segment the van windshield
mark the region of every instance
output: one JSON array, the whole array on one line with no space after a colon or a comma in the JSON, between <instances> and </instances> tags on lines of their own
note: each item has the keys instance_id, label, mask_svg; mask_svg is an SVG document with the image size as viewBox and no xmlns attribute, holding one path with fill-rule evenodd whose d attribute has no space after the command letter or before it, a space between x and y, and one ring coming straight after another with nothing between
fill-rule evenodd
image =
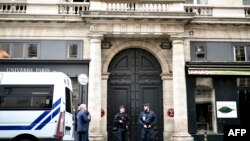
<instances>
[{"instance_id":1,"label":"van windshield","mask_svg":"<svg viewBox=\"0 0 250 141\"><path fill-rule=\"evenodd\" d=\"M0 88L0 109L3 110L32 110L30 109L39 110L43 110L50 109L52 108L53 90L53 85L1 85Z\"/></svg>"}]
</instances>

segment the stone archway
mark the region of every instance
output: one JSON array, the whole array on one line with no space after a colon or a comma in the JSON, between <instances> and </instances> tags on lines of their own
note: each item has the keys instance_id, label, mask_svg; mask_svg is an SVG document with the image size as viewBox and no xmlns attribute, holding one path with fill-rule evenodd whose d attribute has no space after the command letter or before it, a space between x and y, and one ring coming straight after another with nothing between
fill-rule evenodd
<instances>
[{"instance_id":1,"label":"stone archway","mask_svg":"<svg viewBox=\"0 0 250 141\"><path fill-rule=\"evenodd\" d=\"M143 103L150 103L151 109L156 113L157 121L158 121L155 125L155 140L163 140L163 96L162 91L161 68L159 63L155 57L152 54L145 50L137 48L131 48L129 49L123 50L116 55L113 59L109 67L110 76L108 80L108 88L107 111L108 125L107 123L109 133L108 140L112 141L116 140L114 131L112 133L113 121L114 115L117 113L120 105L124 105L130 118L130 131L127 136L128 139L132 141L140 140L140 132L141 128L137 120L139 114L143 108Z\"/></svg>"},{"instance_id":2,"label":"stone archway","mask_svg":"<svg viewBox=\"0 0 250 141\"><path fill-rule=\"evenodd\" d=\"M133 48L138 48L143 49L147 51L153 55L156 58L160 65L162 71L163 99L163 111L166 111L168 108L172 107L172 79L171 64L172 60L171 57L168 58L167 53L167 51L170 51L170 57L171 55L171 50L164 50L158 45L153 45L147 42L143 41L128 41L126 42L121 42L118 44L114 45L109 49L105 51L107 53L102 54L102 101L101 105L105 112L107 112L107 91L109 75L108 69L111 61L118 53L126 49ZM164 139L165 137L169 138L172 133L173 121L173 120L167 117L164 112ZM107 141L107 114L105 114L102 118L102 126L101 130Z\"/></svg>"}]
</instances>

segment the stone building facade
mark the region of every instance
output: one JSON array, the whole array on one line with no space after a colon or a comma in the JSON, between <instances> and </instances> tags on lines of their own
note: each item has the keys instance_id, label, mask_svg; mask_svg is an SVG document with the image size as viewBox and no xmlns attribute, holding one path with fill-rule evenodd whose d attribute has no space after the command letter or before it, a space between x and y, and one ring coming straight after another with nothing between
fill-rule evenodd
<instances>
[{"instance_id":1,"label":"stone building facade","mask_svg":"<svg viewBox=\"0 0 250 141\"><path fill-rule=\"evenodd\" d=\"M233 86L237 90L237 82L244 78L247 87L249 69L250 52L248 48L250 40L249 16L250 12L249 0L137 0L85 0L81 1L65 0L14 0L10 1L0 0L0 49L6 51L10 58L0 60L9 63L27 60L22 63L36 60L44 62L54 60L59 60L67 62L83 61L87 62L88 71L77 71L70 76L75 79L79 73L87 73L89 80L88 85L82 88L75 82L77 92L82 93L82 96L76 96L75 104L79 102L86 102L92 115L92 120L90 126L90 140L112 140L111 120L120 105L125 105L131 118L131 125L130 140L137 140L139 131L137 120L138 112L142 110L142 103L147 102L152 103L152 109L158 112L157 136L158 140L175 141L181 141L202 140L204 131L209 133L208 140L221 140L223 132L222 127L224 123L217 117L216 108L216 101L235 101L238 109L237 118L229 118L227 122L232 123L241 123L238 97L219 96L223 88L217 88L215 84L227 87ZM201 96L203 103L214 103L197 109L197 98L195 94L198 90L197 86L213 92L209 100ZM210 118L204 121L196 120L200 115L201 111L205 112L204 107L209 109L211 113ZM30 55L29 43L37 43L36 56ZM17 44L21 43L23 48L16 51ZM226 78L232 78L223 83L218 83ZM174 116L168 113L174 109ZM243 92L248 93L248 88ZM232 85L226 85L228 81ZM0 71L8 70L4 68Z\"/></svg>"}]
</instances>

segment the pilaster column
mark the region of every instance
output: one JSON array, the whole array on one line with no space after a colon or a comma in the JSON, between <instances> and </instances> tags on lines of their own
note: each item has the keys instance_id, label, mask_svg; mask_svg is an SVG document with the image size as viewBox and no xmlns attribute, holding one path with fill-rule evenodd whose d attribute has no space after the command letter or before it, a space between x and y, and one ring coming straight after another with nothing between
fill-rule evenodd
<instances>
[{"instance_id":1,"label":"pilaster column","mask_svg":"<svg viewBox=\"0 0 250 141\"><path fill-rule=\"evenodd\" d=\"M90 47L89 45L90 51L90 58L91 60L89 66L89 83L88 102L88 107L91 114L90 130L89 131L90 140L101 141L103 140L103 136L101 133L101 99L102 93L101 84L102 82L101 77L102 79L101 72L101 67L102 69L101 62L101 41L103 37L104 36L98 35L92 35L88 37L90 38L89 39Z\"/></svg>"},{"instance_id":2,"label":"pilaster column","mask_svg":"<svg viewBox=\"0 0 250 141\"><path fill-rule=\"evenodd\" d=\"M174 126L174 117L169 117L167 113L168 109L173 108L173 79L172 74L168 73L162 73L161 76L163 84L163 93L164 115L164 141L172 141L172 137Z\"/></svg>"},{"instance_id":3,"label":"pilaster column","mask_svg":"<svg viewBox=\"0 0 250 141\"><path fill-rule=\"evenodd\" d=\"M104 136L104 140L108 141L106 140L109 140L107 138L108 134L107 129L107 102L108 88L107 90L108 86L108 81L110 73L105 72L107 73L102 73L102 109L103 109L105 114L104 115L101 119L102 124L102 128L101 131Z\"/></svg>"},{"instance_id":4,"label":"pilaster column","mask_svg":"<svg viewBox=\"0 0 250 141\"><path fill-rule=\"evenodd\" d=\"M176 37L172 38L172 42L173 48L172 46L173 56L173 94L174 114L174 131L173 140L176 141L193 141L193 138L188 133L188 129L187 100L186 87L185 68L184 49L184 40L181 38L174 38Z\"/></svg>"}]
</instances>

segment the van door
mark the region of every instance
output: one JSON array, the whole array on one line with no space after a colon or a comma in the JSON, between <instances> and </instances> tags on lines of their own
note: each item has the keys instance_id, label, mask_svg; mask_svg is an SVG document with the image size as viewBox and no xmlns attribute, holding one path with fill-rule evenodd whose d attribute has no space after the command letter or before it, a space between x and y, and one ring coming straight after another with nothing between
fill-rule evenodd
<instances>
[{"instance_id":1,"label":"van door","mask_svg":"<svg viewBox=\"0 0 250 141\"><path fill-rule=\"evenodd\" d=\"M65 127L63 140L74 140L74 124L72 107L73 109L72 104L72 94L73 94L71 90L68 88L66 88L65 91L66 106L65 109L66 109L65 114Z\"/></svg>"}]
</instances>

